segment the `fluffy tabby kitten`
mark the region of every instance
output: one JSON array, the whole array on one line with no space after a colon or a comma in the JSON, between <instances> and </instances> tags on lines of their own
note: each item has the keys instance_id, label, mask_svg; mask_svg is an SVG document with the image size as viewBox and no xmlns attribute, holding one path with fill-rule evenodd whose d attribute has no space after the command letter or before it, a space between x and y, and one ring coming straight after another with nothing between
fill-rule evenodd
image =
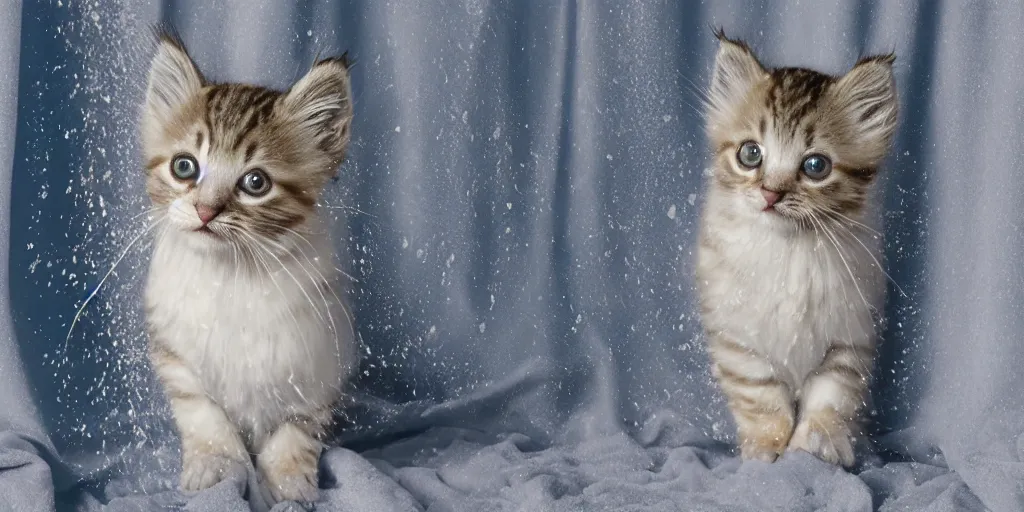
<instances>
[{"instance_id":1,"label":"fluffy tabby kitten","mask_svg":"<svg viewBox=\"0 0 1024 512\"><path fill-rule=\"evenodd\" d=\"M745 43L727 39L722 32L707 104L707 134L715 154L701 224L697 269L702 321L707 332L713 369L736 422L742 457L772 462L788 448L807 451L830 463L854 464L853 442L874 361L877 312L884 300L884 274L878 263L879 243L867 225L870 215L869 190L878 168L889 149L898 116L891 55L863 58L841 78L799 68L765 69Z\"/></svg>"},{"instance_id":2,"label":"fluffy tabby kitten","mask_svg":"<svg viewBox=\"0 0 1024 512\"><path fill-rule=\"evenodd\" d=\"M338 294L332 246L315 204L323 186L336 172L347 148L352 110L346 58L321 60L285 93L243 84L216 84L205 79L177 39L161 33L150 71L142 121L142 136L148 172L147 191L155 207L165 213L158 226L145 295L151 361L165 389L182 441L181 488L194 492L214 485L238 464L250 465L252 455L270 501L318 499L317 468L323 434L332 421L332 410L358 361L351 320Z\"/></svg>"}]
</instances>

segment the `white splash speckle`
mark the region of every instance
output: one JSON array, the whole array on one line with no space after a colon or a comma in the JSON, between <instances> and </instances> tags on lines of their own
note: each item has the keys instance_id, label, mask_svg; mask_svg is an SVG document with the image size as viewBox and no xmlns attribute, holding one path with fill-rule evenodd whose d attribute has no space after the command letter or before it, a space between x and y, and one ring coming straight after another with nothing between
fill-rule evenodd
<instances>
[{"instance_id":1,"label":"white splash speckle","mask_svg":"<svg viewBox=\"0 0 1024 512\"><path fill-rule=\"evenodd\" d=\"M401 132L401 128L400 126L396 126L394 130L396 133L400 133Z\"/></svg>"},{"instance_id":2,"label":"white splash speckle","mask_svg":"<svg viewBox=\"0 0 1024 512\"><path fill-rule=\"evenodd\" d=\"M687 199L688 203L691 207L695 205L696 198L696 194L690 193L692 194L689 194Z\"/></svg>"},{"instance_id":3,"label":"white splash speckle","mask_svg":"<svg viewBox=\"0 0 1024 512\"><path fill-rule=\"evenodd\" d=\"M668 210L667 213L668 218L673 219L677 218L676 217L677 209L675 204L672 204Z\"/></svg>"},{"instance_id":4,"label":"white splash speckle","mask_svg":"<svg viewBox=\"0 0 1024 512\"><path fill-rule=\"evenodd\" d=\"M405 237L403 237L402 243L402 247L403 249L407 249L409 247L409 243L407 238Z\"/></svg>"},{"instance_id":5,"label":"white splash speckle","mask_svg":"<svg viewBox=\"0 0 1024 512\"><path fill-rule=\"evenodd\" d=\"M500 126L496 127L492 134L492 140L496 140L500 139L501 134L501 130Z\"/></svg>"},{"instance_id":6,"label":"white splash speckle","mask_svg":"<svg viewBox=\"0 0 1024 512\"><path fill-rule=\"evenodd\" d=\"M672 117L671 115L664 115L662 119L663 119L663 122L667 123L671 121Z\"/></svg>"},{"instance_id":7,"label":"white splash speckle","mask_svg":"<svg viewBox=\"0 0 1024 512\"><path fill-rule=\"evenodd\" d=\"M450 268L455 259L455 256L452 252L446 262L446 267L449 268Z\"/></svg>"},{"instance_id":8,"label":"white splash speckle","mask_svg":"<svg viewBox=\"0 0 1024 512\"><path fill-rule=\"evenodd\" d=\"M478 327L480 333L484 333L486 329L486 322L481 322Z\"/></svg>"},{"instance_id":9,"label":"white splash speckle","mask_svg":"<svg viewBox=\"0 0 1024 512\"><path fill-rule=\"evenodd\" d=\"M611 154L607 154L606 157L606 158L608 161L612 161L613 160L613 156Z\"/></svg>"}]
</instances>

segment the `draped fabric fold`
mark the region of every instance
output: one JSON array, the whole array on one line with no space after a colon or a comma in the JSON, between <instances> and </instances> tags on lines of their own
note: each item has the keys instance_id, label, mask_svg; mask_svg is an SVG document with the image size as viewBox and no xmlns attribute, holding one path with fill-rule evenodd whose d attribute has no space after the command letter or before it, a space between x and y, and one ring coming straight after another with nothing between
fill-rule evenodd
<instances>
[{"instance_id":1,"label":"draped fabric fold","mask_svg":"<svg viewBox=\"0 0 1024 512\"><path fill-rule=\"evenodd\" d=\"M262 509L254 475L238 475L194 496L177 492L178 445L164 400L146 361L140 293L148 259L147 216L137 136L138 107L153 46L148 26L159 21L173 25L208 78L285 88L321 56L350 50L356 115L349 156L320 206L341 220L346 234L337 238L363 349L363 365L334 441L321 460L322 510L814 510L819 509L1018 510L1024 507L1021 441L1024 432L1022 316L1024 305L1024 211L1018 205L1024 184L1015 174L1024 127L1019 90L1024 89L1024 48L1018 41L1024 6L1013 2L827 1L617 1L413 0L7 2L0 7L0 149L0 255L0 510ZM871 440L853 471L839 471L805 454L789 454L775 464L741 463L732 449L734 426L711 379L693 295L692 259L708 157L700 104L716 46L709 25L748 41L768 65L804 66L839 74L865 54L894 51L902 111L897 140L877 192L883 208L888 301L870 414Z\"/></svg>"}]
</instances>

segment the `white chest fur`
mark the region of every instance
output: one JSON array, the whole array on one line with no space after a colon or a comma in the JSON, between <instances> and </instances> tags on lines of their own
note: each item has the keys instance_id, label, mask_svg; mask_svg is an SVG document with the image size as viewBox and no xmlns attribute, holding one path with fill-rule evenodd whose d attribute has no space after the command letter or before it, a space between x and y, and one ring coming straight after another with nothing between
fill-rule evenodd
<instances>
[{"instance_id":1,"label":"white chest fur","mask_svg":"<svg viewBox=\"0 0 1024 512\"><path fill-rule=\"evenodd\" d=\"M821 362L832 343L874 346L874 314L881 305L884 288L883 274L876 264L876 243L864 233L839 232L836 226L828 236L821 230L797 230L784 219L772 218L768 212L735 212L724 198L711 195L706 206L701 247L698 252L697 277L701 295L702 319L706 327L762 354L779 370L778 375L796 389Z\"/></svg>"},{"instance_id":2,"label":"white chest fur","mask_svg":"<svg viewBox=\"0 0 1024 512\"><path fill-rule=\"evenodd\" d=\"M206 390L235 423L257 435L289 416L336 401L342 384L355 368L356 352L350 320L334 292L328 286L335 283L322 277L336 275L326 242L315 242L300 253L263 254L263 263L247 262L240 253L202 250L182 237L191 236L170 229L157 236L146 289L147 319L155 342L162 343L183 360L200 379Z\"/></svg>"}]
</instances>

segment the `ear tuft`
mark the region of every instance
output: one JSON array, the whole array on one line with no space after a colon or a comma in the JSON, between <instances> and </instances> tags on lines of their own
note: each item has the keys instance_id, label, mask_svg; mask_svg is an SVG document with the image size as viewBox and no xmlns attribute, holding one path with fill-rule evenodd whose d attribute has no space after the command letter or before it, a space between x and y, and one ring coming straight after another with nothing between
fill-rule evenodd
<instances>
[{"instance_id":1,"label":"ear tuft","mask_svg":"<svg viewBox=\"0 0 1024 512\"><path fill-rule=\"evenodd\" d=\"M314 138L321 149L339 161L343 158L350 138L350 125L353 115L348 68L350 64L346 53L340 56L321 60L285 94L284 103L285 112L310 136Z\"/></svg>"},{"instance_id":2,"label":"ear tuft","mask_svg":"<svg viewBox=\"0 0 1024 512\"><path fill-rule=\"evenodd\" d=\"M888 150L895 132L898 115L898 106L897 93L892 68L895 56L890 54L867 57L860 59L853 69L838 80L832 91L834 105L851 134L851 142L857 146L865 158L877 162L884 158Z\"/></svg>"},{"instance_id":3,"label":"ear tuft","mask_svg":"<svg viewBox=\"0 0 1024 512\"><path fill-rule=\"evenodd\" d=\"M723 29L719 28L715 32L715 37L721 42L716 56L711 86L708 92L707 109L708 120L713 126L725 123L736 105L742 102L756 85L766 78L768 73L747 44L739 40L732 40L726 37Z\"/></svg>"},{"instance_id":4,"label":"ear tuft","mask_svg":"<svg viewBox=\"0 0 1024 512\"><path fill-rule=\"evenodd\" d=\"M163 123L169 122L177 111L202 89L205 83L204 78L192 60L180 39L166 28L154 27L153 31L157 41L157 48L150 67L145 104L145 116L148 122Z\"/></svg>"},{"instance_id":5,"label":"ear tuft","mask_svg":"<svg viewBox=\"0 0 1024 512\"><path fill-rule=\"evenodd\" d=\"M350 56L348 51L344 51L340 56L332 57L328 57L317 61L314 65L314 67L325 64L331 63L335 63L339 64L344 67L346 71L350 69L354 63Z\"/></svg>"}]
</instances>

